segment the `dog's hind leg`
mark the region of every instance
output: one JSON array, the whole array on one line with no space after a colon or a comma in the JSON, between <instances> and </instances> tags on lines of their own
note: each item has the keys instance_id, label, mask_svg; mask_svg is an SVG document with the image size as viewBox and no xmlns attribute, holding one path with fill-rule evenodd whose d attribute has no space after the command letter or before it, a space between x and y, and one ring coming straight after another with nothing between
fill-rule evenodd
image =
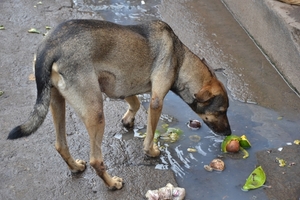
<instances>
[{"instance_id":1,"label":"dog's hind leg","mask_svg":"<svg viewBox=\"0 0 300 200\"><path fill-rule=\"evenodd\" d=\"M77 160L75 161L70 154L69 149L67 145L66 135L65 120L65 100L61 95L58 90L54 87L51 90L51 98L50 107L56 132L56 141L55 145L56 149L67 164L72 172L75 173L84 171L86 167L86 162L81 160Z\"/></svg>"},{"instance_id":2,"label":"dog's hind leg","mask_svg":"<svg viewBox=\"0 0 300 200\"><path fill-rule=\"evenodd\" d=\"M122 122L125 127L129 128L133 127L134 123L135 116L140 107L140 102L137 96L131 96L126 98L125 99L127 103L128 103L129 107L127 111L124 115L122 119Z\"/></svg>"},{"instance_id":3,"label":"dog's hind leg","mask_svg":"<svg viewBox=\"0 0 300 200\"><path fill-rule=\"evenodd\" d=\"M66 84L66 89L61 89L64 96L80 117L85 125L89 135L90 139L90 164L95 170L98 176L100 176L108 187L111 189L121 189L123 185L121 178L115 177L112 178L106 171L101 150L101 146L104 132L105 124L105 120L103 110L103 99L101 91L99 85L97 77L90 73L82 73L77 75L76 80L81 80L79 81L65 80Z\"/></svg>"}]
</instances>

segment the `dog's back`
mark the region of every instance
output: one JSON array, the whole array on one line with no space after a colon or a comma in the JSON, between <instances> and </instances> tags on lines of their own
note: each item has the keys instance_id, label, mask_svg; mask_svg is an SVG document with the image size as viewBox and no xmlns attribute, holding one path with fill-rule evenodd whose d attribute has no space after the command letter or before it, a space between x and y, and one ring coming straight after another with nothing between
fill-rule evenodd
<instances>
[{"instance_id":1,"label":"dog's back","mask_svg":"<svg viewBox=\"0 0 300 200\"><path fill-rule=\"evenodd\" d=\"M40 47L38 53L44 51L52 51L58 61L58 71L62 74L68 74L68 76L74 76L79 73L86 73L92 70L97 74L102 91L112 98L122 98L141 93L149 92L151 88L151 74L157 66L161 65L162 60L169 57L171 64L175 69L179 56L175 55L175 51L181 50L181 43L167 24L161 21L155 21L140 25L123 26L104 21L90 20L72 20L64 23L59 26L48 36ZM132 78L130 80L125 78L129 73ZM169 69L170 73L175 71Z\"/></svg>"}]
</instances>

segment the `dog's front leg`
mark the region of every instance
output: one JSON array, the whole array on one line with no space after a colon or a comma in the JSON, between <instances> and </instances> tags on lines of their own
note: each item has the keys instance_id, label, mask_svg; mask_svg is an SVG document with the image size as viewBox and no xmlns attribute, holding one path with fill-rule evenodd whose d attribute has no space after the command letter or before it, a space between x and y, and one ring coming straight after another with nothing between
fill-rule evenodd
<instances>
[{"instance_id":1,"label":"dog's front leg","mask_svg":"<svg viewBox=\"0 0 300 200\"><path fill-rule=\"evenodd\" d=\"M149 107L148 113L148 117L147 132L146 137L144 141L144 150L145 154L152 157L156 157L159 156L160 152L156 144L153 142L155 130L157 126L162 110L163 102L164 95L158 95L158 93L152 92L152 95Z\"/></svg>"},{"instance_id":2,"label":"dog's front leg","mask_svg":"<svg viewBox=\"0 0 300 200\"><path fill-rule=\"evenodd\" d=\"M123 181L122 178L116 177L117 176L112 177L108 174L106 170L104 165L103 158L101 150L101 146L104 130L105 123L104 122L104 117L101 117L100 121L98 123L94 124L85 123L90 137L91 150L90 155L90 163L91 165L95 170L98 176L100 176L108 187L113 190L117 189L121 189L123 185Z\"/></svg>"},{"instance_id":3,"label":"dog's front leg","mask_svg":"<svg viewBox=\"0 0 300 200\"><path fill-rule=\"evenodd\" d=\"M102 141L104 132L105 122L104 114L102 110L103 105L102 102L102 98L99 104L95 103L91 105L90 105L85 109L86 111L82 118L87 129L90 139L90 164L95 170L98 176L102 178L105 183L109 188L110 189L114 190L115 189L121 189L123 185L123 182L121 178L117 177L111 177L107 172L104 163L101 148ZM93 102L97 102L96 100Z\"/></svg>"}]
</instances>

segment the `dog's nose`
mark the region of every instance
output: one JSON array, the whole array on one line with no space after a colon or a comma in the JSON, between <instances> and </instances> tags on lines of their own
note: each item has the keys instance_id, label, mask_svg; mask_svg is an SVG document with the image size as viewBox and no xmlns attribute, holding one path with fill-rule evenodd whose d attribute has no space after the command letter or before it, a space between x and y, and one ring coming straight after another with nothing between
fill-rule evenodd
<instances>
[{"instance_id":1,"label":"dog's nose","mask_svg":"<svg viewBox=\"0 0 300 200\"><path fill-rule=\"evenodd\" d=\"M232 134L230 133L232 133L230 128L224 132L223 133L224 136L228 136Z\"/></svg>"}]
</instances>

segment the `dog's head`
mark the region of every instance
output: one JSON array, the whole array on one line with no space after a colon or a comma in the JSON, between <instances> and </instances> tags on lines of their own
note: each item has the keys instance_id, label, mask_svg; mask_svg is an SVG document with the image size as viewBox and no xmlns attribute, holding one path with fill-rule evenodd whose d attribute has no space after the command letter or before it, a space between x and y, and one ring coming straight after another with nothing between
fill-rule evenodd
<instances>
[{"instance_id":1,"label":"dog's head","mask_svg":"<svg viewBox=\"0 0 300 200\"><path fill-rule=\"evenodd\" d=\"M229 122L227 116L227 110L229 106L228 98L226 90L222 83L215 78L213 78L208 84L204 85L204 87L200 89L197 94L194 94L194 109L208 127L217 134L226 136L231 134L231 130Z\"/></svg>"}]
</instances>

